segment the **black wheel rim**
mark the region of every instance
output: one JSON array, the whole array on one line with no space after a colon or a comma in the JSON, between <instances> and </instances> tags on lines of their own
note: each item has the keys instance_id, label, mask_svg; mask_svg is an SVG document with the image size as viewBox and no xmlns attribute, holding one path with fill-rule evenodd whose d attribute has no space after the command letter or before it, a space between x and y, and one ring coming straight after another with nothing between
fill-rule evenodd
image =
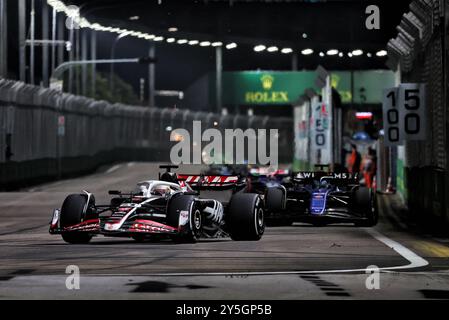
<instances>
[{"instance_id":1,"label":"black wheel rim","mask_svg":"<svg viewBox=\"0 0 449 320\"><path fill-rule=\"evenodd\" d=\"M196 232L200 230L201 228L201 214L200 210L195 210L193 217L193 227L195 231Z\"/></svg>"},{"instance_id":2,"label":"black wheel rim","mask_svg":"<svg viewBox=\"0 0 449 320\"><path fill-rule=\"evenodd\" d=\"M260 207L256 207L255 212L255 221L256 231L259 235L260 234L263 232L264 226L264 212L262 208Z\"/></svg>"}]
</instances>

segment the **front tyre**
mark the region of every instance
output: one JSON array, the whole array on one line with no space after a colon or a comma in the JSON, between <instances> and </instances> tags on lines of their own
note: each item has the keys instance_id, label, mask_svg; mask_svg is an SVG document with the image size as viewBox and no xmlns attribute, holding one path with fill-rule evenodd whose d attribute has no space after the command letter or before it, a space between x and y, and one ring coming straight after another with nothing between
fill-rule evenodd
<instances>
[{"instance_id":1,"label":"front tyre","mask_svg":"<svg viewBox=\"0 0 449 320\"><path fill-rule=\"evenodd\" d=\"M202 233L203 219L202 212L195 205L195 197L191 195L178 194L180 195L174 195L169 201L167 208L167 224L175 228L179 228L179 233L172 237L174 241L182 243L194 243L201 237ZM187 215L186 219L181 215Z\"/></svg>"},{"instance_id":2,"label":"front tyre","mask_svg":"<svg viewBox=\"0 0 449 320\"><path fill-rule=\"evenodd\" d=\"M85 210L87 202L87 195L79 194L72 194L67 196L63 203L61 210L61 214L60 219L61 227L67 227L72 226L78 224L82 222L85 215ZM87 243L91 240L92 236L90 234L78 231L68 231L61 234L64 241L68 243L75 244L83 244Z\"/></svg>"},{"instance_id":3,"label":"front tyre","mask_svg":"<svg viewBox=\"0 0 449 320\"><path fill-rule=\"evenodd\" d=\"M228 207L227 214L228 218L227 220L229 232L233 240L240 241L255 241L260 240L265 230L264 211L263 203L259 195L250 193L238 193L233 196Z\"/></svg>"},{"instance_id":4,"label":"front tyre","mask_svg":"<svg viewBox=\"0 0 449 320\"><path fill-rule=\"evenodd\" d=\"M71 244L85 244L89 243L92 238L92 235L86 233L78 232L65 232L61 234L61 235L64 241Z\"/></svg>"}]
</instances>

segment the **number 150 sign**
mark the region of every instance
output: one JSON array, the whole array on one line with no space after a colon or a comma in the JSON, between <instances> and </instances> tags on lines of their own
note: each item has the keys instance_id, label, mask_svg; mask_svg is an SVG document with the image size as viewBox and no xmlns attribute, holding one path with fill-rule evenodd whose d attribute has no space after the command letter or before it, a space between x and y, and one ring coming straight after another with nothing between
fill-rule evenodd
<instances>
[{"instance_id":1,"label":"number 150 sign","mask_svg":"<svg viewBox=\"0 0 449 320\"><path fill-rule=\"evenodd\" d=\"M405 140L426 140L426 124L425 99L425 84L405 83L397 87L383 90L383 110L385 146L402 145Z\"/></svg>"}]
</instances>

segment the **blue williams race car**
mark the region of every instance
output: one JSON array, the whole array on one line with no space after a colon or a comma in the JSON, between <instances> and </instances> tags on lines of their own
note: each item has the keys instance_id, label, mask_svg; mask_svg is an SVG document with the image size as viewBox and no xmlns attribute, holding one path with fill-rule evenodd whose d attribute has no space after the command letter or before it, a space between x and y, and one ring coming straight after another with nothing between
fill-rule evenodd
<instances>
[{"instance_id":1,"label":"blue williams race car","mask_svg":"<svg viewBox=\"0 0 449 320\"><path fill-rule=\"evenodd\" d=\"M326 172L321 170L326 166L320 165L321 171L309 172L297 172L282 180L278 187L272 187L267 190L266 197L267 221L273 221L278 225L287 225L295 222L304 222L319 226L331 223L353 223L357 226L374 226L378 219L378 211L376 195L373 190L360 185L358 175L344 172Z\"/></svg>"}]
</instances>

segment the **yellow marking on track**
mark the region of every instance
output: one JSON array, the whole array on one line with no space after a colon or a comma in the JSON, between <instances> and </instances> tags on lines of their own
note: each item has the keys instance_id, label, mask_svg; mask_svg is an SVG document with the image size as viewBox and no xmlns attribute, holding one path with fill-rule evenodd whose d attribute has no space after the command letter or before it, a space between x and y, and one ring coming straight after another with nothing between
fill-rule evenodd
<instances>
[{"instance_id":1,"label":"yellow marking on track","mask_svg":"<svg viewBox=\"0 0 449 320\"><path fill-rule=\"evenodd\" d=\"M444 245L433 242L427 241L414 241L413 244L412 244L414 248L423 253L423 255L427 257L431 257L448 258L449 256L449 247Z\"/></svg>"}]
</instances>

